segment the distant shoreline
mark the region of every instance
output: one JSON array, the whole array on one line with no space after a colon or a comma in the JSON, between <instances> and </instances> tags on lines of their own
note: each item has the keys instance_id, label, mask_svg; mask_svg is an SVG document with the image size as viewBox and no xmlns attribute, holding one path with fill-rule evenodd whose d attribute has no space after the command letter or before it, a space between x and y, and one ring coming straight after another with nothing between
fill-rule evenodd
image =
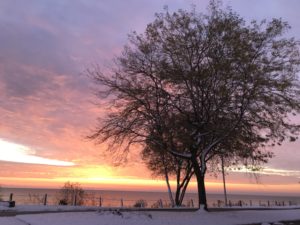
<instances>
[{"instance_id":1,"label":"distant shoreline","mask_svg":"<svg viewBox=\"0 0 300 225\"><path fill-rule=\"evenodd\" d=\"M300 198L300 192L298 195L295 193L290 194L288 193L249 193L237 192L235 193L228 193L228 196L247 196L268 197L293 197ZM137 192L140 193L159 193L164 194L168 193L167 191L163 191L149 190L148 191L142 190L124 190L120 189L116 190L103 189L91 188L86 188L82 186L85 191L93 191L114 192L121 192L128 193L126 192L133 193ZM23 187L7 187L5 186L0 188L2 191L9 190L53 190L57 191L61 189L60 188L56 188L36 187ZM219 195L223 196L223 193L213 192L209 192L206 194L211 195ZM197 194L197 192L191 191L187 191L187 194Z\"/></svg>"}]
</instances>

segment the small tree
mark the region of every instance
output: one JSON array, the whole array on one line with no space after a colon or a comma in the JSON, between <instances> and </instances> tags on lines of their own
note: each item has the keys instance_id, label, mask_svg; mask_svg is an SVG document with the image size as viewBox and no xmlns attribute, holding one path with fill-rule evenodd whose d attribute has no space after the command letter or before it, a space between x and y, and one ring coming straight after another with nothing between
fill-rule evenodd
<instances>
[{"instance_id":1,"label":"small tree","mask_svg":"<svg viewBox=\"0 0 300 225\"><path fill-rule=\"evenodd\" d=\"M60 190L59 193L59 204L62 205L74 205L72 204L78 205L82 205L84 200L84 191L79 183L72 183L68 181L64 185Z\"/></svg>"}]
</instances>

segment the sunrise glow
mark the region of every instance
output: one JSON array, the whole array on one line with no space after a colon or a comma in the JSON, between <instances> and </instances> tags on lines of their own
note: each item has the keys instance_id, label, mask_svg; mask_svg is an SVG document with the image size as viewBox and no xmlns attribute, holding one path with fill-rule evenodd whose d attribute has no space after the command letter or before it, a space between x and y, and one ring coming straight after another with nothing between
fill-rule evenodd
<instances>
[{"instance_id":1,"label":"sunrise glow","mask_svg":"<svg viewBox=\"0 0 300 225\"><path fill-rule=\"evenodd\" d=\"M209 0L197 1L141 1L133 1L129 8L127 1L53 1L19 1L17 6L14 1L0 1L0 26L2 30L0 36L0 187L25 187L60 188L66 181L79 182L85 187L97 189L167 191L163 177L154 177L142 160L137 146L128 156L128 162L119 166L115 166L118 156L106 151L107 145L99 145L86 138L96 126L98 117L109 115L111 111L104 99L97 99L94 94L95 86L83 72L92 64L96 63L105 71L109 70L115 56L119 56L128 40L128 34L132 31L143 32L149 22L153 21L155 12L162 12L164 5L168 5L170 12L180 9L189 9L191 5L195 4L196 11L205 12ZM276 193L300 193L300 176L299 163L300 159L299 140L293 142L283 142L281 146L269 148L275 155L262 170L253 172L243 168L239 170L227 170L228 193L264 193L268 191ZM291 35L300 40L299 14L294 10L300 7L297 0L287 4L283 1L277 1L271 6L256 0L256 5L248 1L224 1L224 6L228 4L247 21L276 18L282 18L291 24ZM222 179L219 172L217 178L210 174L206 176L207 188L209 192L222 192ZM193 179L190 185L190 191L196 191L196 183ZM258 181L252 178L253 174L259 177ZM300 122L300 116L292 118ZM171 185L175 184L172 177Z\"/></svg>"}]
</instances>

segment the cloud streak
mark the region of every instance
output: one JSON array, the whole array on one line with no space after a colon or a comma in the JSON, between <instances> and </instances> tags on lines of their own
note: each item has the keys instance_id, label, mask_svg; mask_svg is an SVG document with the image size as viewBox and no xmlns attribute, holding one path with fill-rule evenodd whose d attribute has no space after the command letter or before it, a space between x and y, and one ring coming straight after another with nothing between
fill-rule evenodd
<instances>
[{"instance_id":1,"label":"cloud streak","mask_svg":"<svg viewBox=\"0 0 300 225\"><path fill-rule=\"evenodd\" d=\"M0 153L0 161L4 161L18 163L38 164L54 166L72 166L76 165L72 162L63 161L59 160L44 158L45 157L36 156L34 151L29 148L25 146L13 143L8 142L0 139L0 149L2 150Z\"/></svg>"},{"instance_id":2,"label":"cloud streak","mask_svg":"<svg viewBox=\"0 0 300 225\"><path fill-rule=\"evenodd\" d=\"M230 170L233 172L244 173L249 173L265 175L274 175L283 176L292 177L290 176L296 177L300 177L300 170L296 170L282 169L271 168L269 167L263 168L260 170L254 170L254 171L245 167L243 167L239 169L234 169Z\"/></svg>"}]
</instances>

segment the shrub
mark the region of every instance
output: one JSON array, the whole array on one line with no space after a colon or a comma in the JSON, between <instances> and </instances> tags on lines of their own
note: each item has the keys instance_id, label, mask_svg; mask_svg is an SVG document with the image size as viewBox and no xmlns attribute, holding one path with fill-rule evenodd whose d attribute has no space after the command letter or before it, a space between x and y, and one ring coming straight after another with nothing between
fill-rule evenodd
<instances>
[{"instance_id":1,"label":"shrub","mask_svg":"<svg viewBox=\"0 0 300 225\"><path fill-rule=\"evenodd\" d=\"M84 196L84 191L79 183L72 183L68 181L64 185L59 191L58 195L58 201L59 205L71 205L74 203L76 198L76 205L81 205L83 204Z\"/></svg>"},{"instance_id":2,"label":"shrub","mask_svg":"<svg viewBox=\"0 0 300 225\"><path fill-rule=\"evenodd\" d=\"M134 207L139 208L143 208L147 207L147 203L146 200L140 199L138 200L137 200L133 206Z\"/></svg>"}]
</instances>

